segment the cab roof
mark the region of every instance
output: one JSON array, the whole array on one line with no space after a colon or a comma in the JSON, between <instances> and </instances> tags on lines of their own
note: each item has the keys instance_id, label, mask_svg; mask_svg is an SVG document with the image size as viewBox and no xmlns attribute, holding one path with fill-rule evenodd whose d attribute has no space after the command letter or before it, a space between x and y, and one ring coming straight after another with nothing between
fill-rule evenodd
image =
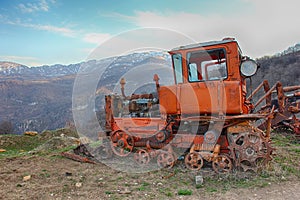
<instances>
[{"instance_id":1,"label":"cab roof","mask_svg":"<svg viewBox=\"0 0 300 200\"><path fill-rule=\"evenodd\" d=\"M175 48L171 50L171 52L174 51L189 49L203 47L212 46L216 45L229 43L233 42L237 43L237 41L233 38L224 38L223 40L219 41L212 41L201 43L191 44L183 46L180 46Z\"/></svg>"}]
</instances>

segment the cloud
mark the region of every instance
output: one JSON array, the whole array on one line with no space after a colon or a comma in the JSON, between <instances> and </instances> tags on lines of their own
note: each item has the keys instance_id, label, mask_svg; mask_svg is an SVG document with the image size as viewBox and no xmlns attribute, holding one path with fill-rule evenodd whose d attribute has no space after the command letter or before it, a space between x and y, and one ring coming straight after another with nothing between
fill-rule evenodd
<instances>
[{"instance_id":1,"label":"cloud","mask_svg":"<svg viewBox=\"0 0 300 200\"><path fill-rule=\"evenodd\" d=\"M73 30L69 28L56 26L50 25L35 24L29 23L25 23L20 20L21 19L14 20L10 20L4 17L1 18L1 15L0 18L0 19L3 23L13 25L18 26L35 29L35 30L39 30L51 32L59 34L70 37L75 37L77 31Z\"/></svg>"},{"instance_id":2,"label":"cloud","mask_svg":"<svg viewBox=\"0 0 300 200\"><path fill-rule=\"evenodd\" d=\"M59 27L50 25L39 25L29 24L25 24L22 26L30 27L38 30L42 30L56 33L71 37L74 37L76 33L77 32L73 30L68 28L63 27Z\"/></svg>"},{"instance_id":3,"label":"cloud","mask_svg":"<svg viewBox=\"0 0 300 200\"><path fill-rule=\"evenodd\" d=\"M102 43L111 37L111 35L107 33L88 33L84 35L83 39L84 41L89 43L98 44L98 45Z\"/></svg>"},{"instance_id":4,"label":"cloud","mask_svg":"<svg viewBox=\"0 0 300 200\"><path fill-rule=\"evenodd\" d=\"M42 11L46 12L49 11L49 3L55 3L55 1L51 0L52 1L40 0L38 2L32 3L28 3L24 4L22 3L18 4L17 8L21 10L24 13L31 13L35 12Z\"/></svg>"},{"instance_id":5,"label":"cloud","mask_svg":"<svg viewBox=\"0 0 300 200\"><path fill-rule=\"evenodd\" d=\"M160 27L179 31L188 35L199 42L210 40L219 40L225 37L230 36L236 37L242 47L248 55L255 58L266 54L271 55L283 50L289 46L299 42L300 30L296 23L300 17L298 9L300 5L300 2L296 0L285 0L287 1L275 0L270 1L268 0L241 0L251 5L251 12L241 12L237 15L230 15L215 13L211 13L208 15L201 15L201 13L173 12L170 11L165 14L149 11L145 12L137 11L134 16L123 16L123 18L140 27Z\"/></svg>"},{"instance_id":6,"label":"cloud","mask_svg":"<svg viewBox=\"0 0 300 200\"><path fill-rule=\"evenodd\" d=\"M69 28L65 27L55 26L47 24L42 24L26 23L24 22L20 19L11 20L7 18L7 17L0 14L0 22L7 24L29 28L37 30L46 31L58 34L69 37L77 37L84 41L85 42L99 45L111 37L111 35L107 33L91 32L90 33L82 30L76 30Z\"/></svg>"},{"instance_id":7,"label":"cloud","mask_svg":"<svg viewBox=\"0 0 300 200\"><path fill-rule=\"evenodd\" d=\"M152 27L154 28L143 28L135 29L128 31L115 35L102 43L89 54L87 60L95 59L99 60L105 58L116 56L124 55L137 52L154 51L168 51L173 47L196 42L185 35L180 33L181 32L165 29L158 28Z\"/></svg>"}]
</instances>

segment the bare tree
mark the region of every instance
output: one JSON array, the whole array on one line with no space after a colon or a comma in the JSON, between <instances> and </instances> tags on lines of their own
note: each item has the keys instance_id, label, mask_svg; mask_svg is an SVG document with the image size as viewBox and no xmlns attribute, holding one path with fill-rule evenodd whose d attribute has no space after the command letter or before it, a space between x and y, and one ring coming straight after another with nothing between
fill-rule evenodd
<instances>
[{"instance_id":1,"label":"bare tree","mask_svg":"<svg viewBox=\"0 0 300 200\"><path fill-rule=\"evenodd\" d=\"M13 132L13 124L11 122L7 121L3 121L0 125L0 135L7 134L12 134Z\"/></svg>"}]
</instances>

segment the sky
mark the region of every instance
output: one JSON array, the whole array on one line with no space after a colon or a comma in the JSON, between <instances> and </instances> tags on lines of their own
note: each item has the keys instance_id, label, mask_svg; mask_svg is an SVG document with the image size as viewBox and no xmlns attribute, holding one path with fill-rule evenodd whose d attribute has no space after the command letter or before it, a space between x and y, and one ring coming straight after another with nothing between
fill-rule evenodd
<instances>
[{"instance_id":1,"label":"sky","mask_svg":"<svg viewBox=\"0 0 300 200\"><path fill-rule=\"evenodd\" d=\"M66 0L0 0L0 61L11 61L30 66L77 63L86 60L93 51L102 44L119 35L132 30L139 30L145 28L157 28L175 31L185 35L197 42L202 42L221 39L228 36L236 38L245 54L253 58L271 55L283 51L288 47L300 42L300 14L299 9L300 1L296 0L180 0L88 0L84 1ZM170 40L169 48L175 47Z\"/></svg>"}]
</instances>

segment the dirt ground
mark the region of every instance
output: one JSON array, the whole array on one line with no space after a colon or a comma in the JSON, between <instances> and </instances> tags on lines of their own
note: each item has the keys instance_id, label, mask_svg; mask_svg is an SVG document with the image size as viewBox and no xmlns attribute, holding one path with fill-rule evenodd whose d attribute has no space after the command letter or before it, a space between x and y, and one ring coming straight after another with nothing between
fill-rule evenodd
<instances>
[{"instance_id":1,"label":"dirt ground","mask_svg":"<svg viewBox=\"0 0 300 200\"><path fill-rule=\"evenodd\" d=\"M139 174L132 174L116 171L105 165L100 163L94 164L77 162L60 156L59 154L53 154L51 155L37 155L0 159L0 199L104 199L229 199L233 200L238 199L252 200L267 199L279 200L283 199L288 200L300 199L300 182L299 178L290 178L286 179L282 177L283 181L271 182L261 184L241 186L241 187L230 186L230 182L226 181L226 187L220 188L214 188L209 177L204 177L204 183L203 187L197 188L194 181L195 174L189 171L180 170L179 168L168 170L162 170ZM179 190L188 190L192 194L186 195L179 195ZM29 180L23 180L26 175ZM211 184L206 184L209 180Z\"/></svg>"}]
</instances>

